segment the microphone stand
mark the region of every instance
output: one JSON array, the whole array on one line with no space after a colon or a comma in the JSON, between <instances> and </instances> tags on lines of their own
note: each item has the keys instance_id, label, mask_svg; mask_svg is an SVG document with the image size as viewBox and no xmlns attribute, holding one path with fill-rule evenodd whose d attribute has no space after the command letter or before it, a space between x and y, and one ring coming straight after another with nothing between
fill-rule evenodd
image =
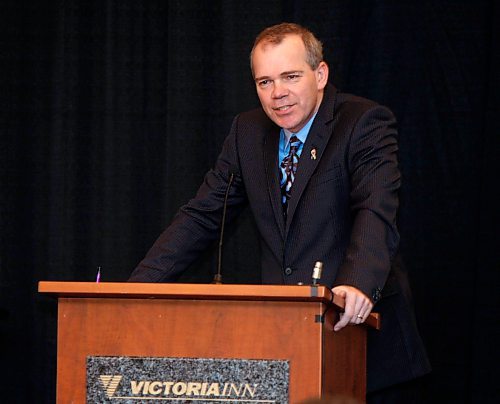
<instances>
[{"instance_id":1,"label":"microphone stand","mask_svg":"<svg viewBox=\"0 0 500 404\"><path fill-rule=\"evenodd\" d=\"M222 284L222 277L221 273L222 261L222 253L223 239L225 224L227 205L228 196L234 177L234 172L231 172L226 191L224 200L220 236L218 248L217 272L214 276L212 284Z\"/></svg>"}]
</instances>

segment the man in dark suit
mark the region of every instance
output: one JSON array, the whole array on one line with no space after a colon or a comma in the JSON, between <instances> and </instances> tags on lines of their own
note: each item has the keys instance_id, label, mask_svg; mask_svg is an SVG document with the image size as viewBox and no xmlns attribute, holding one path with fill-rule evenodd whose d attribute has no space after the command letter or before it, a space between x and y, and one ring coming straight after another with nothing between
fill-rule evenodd
<instances>
[{"instance_id":1,"label":"man in dark suit","mask_svg":"<svg viewBox=\"0 0 500 404\"><path fill-rule=\"evenodd\" d=\"M375 305L382 317L382 330L371 333L368 344L368 392L416 378L429 371L429 365L414 322L406 280L396 261L399 239L396 223L400 177L397 160L397 135L394 116L388 109L368 100L339 92L328 82L329 69L322 57L322 45L311 32L295 24L282 24L265 29L256 39L251 56L251 67L262 108L241 114L236 117L214 168L208 172L195 197L182 207L170 226L164 231L128 280L139 282L159 282L175 279L219 234L224 197L229 185L227 220L232 220L248 202L260 234L263 284L295 284L310 281L312 268L317 260L324 263L322 282L347 301L345 311L335 326L337 332L346 326L363 323Z\"/></svg>"}]
</instances>

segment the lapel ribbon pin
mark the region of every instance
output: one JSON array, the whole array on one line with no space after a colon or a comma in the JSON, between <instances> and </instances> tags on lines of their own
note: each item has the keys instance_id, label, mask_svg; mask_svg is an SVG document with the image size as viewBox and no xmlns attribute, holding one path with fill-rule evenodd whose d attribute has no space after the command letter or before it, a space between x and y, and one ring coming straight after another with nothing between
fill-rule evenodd
<instances>
[{"instance_id":1,"label":"lapel ribbon pin","mask_svg":"<svg viewBox=\"0 0 500 404\"><path fill-rule=\"evenodd\" d=\"M311 157L312 160L316 160L317 156L316 152L317 154L316 148L313 148L310 153Z\"/></svg>"}]
</instances>

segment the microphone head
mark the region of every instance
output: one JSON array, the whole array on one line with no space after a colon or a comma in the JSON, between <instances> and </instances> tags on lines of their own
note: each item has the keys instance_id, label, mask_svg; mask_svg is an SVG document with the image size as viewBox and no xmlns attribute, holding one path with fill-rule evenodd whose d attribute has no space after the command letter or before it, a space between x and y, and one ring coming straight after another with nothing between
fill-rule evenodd
<instances>
[{"instance_id":1,"label":"microphone head","mask_svg":"<svg viewBox=\"0 0 500 404\"><path fill-rule=\"evenodd\" d=\"M236 165L232 164L232 166L231 164L228 170L228 172L231 176L231 174L235 175L239 175L240 173L239 167Z\"/></svg>"}]
</instances>

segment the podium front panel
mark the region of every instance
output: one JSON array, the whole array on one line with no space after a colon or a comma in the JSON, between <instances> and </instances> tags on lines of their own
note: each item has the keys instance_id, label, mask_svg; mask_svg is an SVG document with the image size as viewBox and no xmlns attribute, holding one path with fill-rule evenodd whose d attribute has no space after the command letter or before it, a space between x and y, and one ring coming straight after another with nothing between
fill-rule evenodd
<instances>
[{"instance_id":1,"label":"podium front panel","mask_svg":"<svg viewBox=\"0 0 500 404\"><path fill-rule=\"evenodd\" d=\"M322 360L322 325L317 316L324 311L324 304L316 302L251 301L202 300L136 299L59 298L58 351L58 403L84 403L86 395L86 360L90 356L195 358L260 359L290 361L290 385L289 398L292 403L308 398L321 396Z\"/></svg>"}]
</instances>

